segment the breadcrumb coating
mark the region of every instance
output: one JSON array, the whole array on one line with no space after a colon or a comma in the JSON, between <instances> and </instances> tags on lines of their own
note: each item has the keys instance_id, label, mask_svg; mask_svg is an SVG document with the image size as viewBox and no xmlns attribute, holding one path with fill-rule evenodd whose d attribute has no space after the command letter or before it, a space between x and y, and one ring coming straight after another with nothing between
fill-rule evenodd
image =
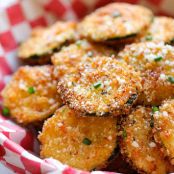
<instances>
[{"instance_id":1,"label":"breadcrumb coating","mask_svg":"<svg viewBox=\"0 0 174 174\"><path fill-rule=\"evenodd\" d=\"M164 101L162 105L159 107L159 111L156 111L154 115L154 120L155 126L154 124L155 137L158 142L161 143L162 146L166 153L169 157L172 164L173 166L174 164L174 127L174 101L173 99L169 99L169 100Z\"/></svg>"},{"instance_id":2,"label":"breadcrumb coating","mask_svg":"<svg viewBox=\"0 0 174 174\"><path fill-rule=\"evenodd\" d=\"M62 103L60 98L57 94L57 88L56 90L57 80L53 74L53 66L37 66L33 67L27 66L20 67L14 75L13 75L11 80L2 91L3 103L3 105L9 109L10 111L11 117L15 119L18 123L26 124L38 122L43 120L50 116Z\"/></svg>"},{"instance_id":3,"label":"breadcrumb coating","mask_svg":"<svg viewBox=\"0 0 174 174\"><path fill-rule=\"evenodd\" d=\"M20 45L18 52L18 57L22 59L21 60L25 61L29 61L26 59L31 59L34 61L35 61L43 56L47 56L50 61L50 56L54 51L55 50L59 50L63 45L76 39L77 37L76 32L75 34L76 24L75 22L56 22L55 24L47 28L43 28L35 30L31 35L31 37Z\"/></svg>"},{"instance_id":4,"label":"breadcrumb coating","mask_svg":"<svg viewBox=\"0 0 174 174\"><path fill-rule=\"evenodd\" d=\"M85 62L86 59L89 58L91 59L96 56L115 56L117 52L112 49L105 46L90 42L89 42L86 40L78 40L77 42L68 46L64 47L58 52L53 55L51 60L52 60L53 65L55 65L55 75L59 78L63 76L65 74L71 73L77 66L80 63Z\"/></svg>"},{"instance_id":5,"label":"breadcrumb coating","mask_svg":"<svg viewBox=\"0 0 174 174\"><path fill-rule=\"evenodd\" d=\"M174 25L174 19L170 17L160 16L162 17L155 17L153 22L145 33L142 34L138 40L139 41L145 42L146 41L153 41L160 42L162 41L169 44L174 40L174 29L173 31Z\"/></svg>"},{"instance_id":6,"label":"breadcrumb coating","mask_svg":"<svg viewBox=\"0 0 174 174\"><path fill-rule=\"evenodd\" d=\"M127 62L128 64L133 66L136 70L141 72L143 89L141 94L138 100L140 104L151 105L160 105L163 100L171 97L174 96L174 47L165 44L161 42L156 43L154 42L145 42L143 43L137 43L126 46L124 50L120 51L119 55L118 53L118 57L122 62L122 60Z\"/></svg>"},{"instance_id":7,"label":"breadcrumb coating","mask_svg":"<svg viewBox=\"0 0 174 174\"><path fill-rule=\"evenodd\" d=\"M108 162L109 157L111 156L116 146L116 139L117 135L116 124L116 119L109 117L81 117L71 109L66 106L62 107L55 112L54 116L48 119L44 124L41 134L39 135L39 139L42 145L41 148L41 156L44 158L52 157L64 163L76 168L90 171L95 168L99 168L105 166Z\"/></svg>"},{"instance_id":8,"label":"breadcrumb coating","mask_svg":"<svg viewBox=\"0 0 174 174\"><path fill-rule=\"evenodd\" d=\"M139 73L135 72L133 68L125 63L117 61L116 59L109 57L93 57L92 59L88 59L85 63L80 64L74 72L70 74L65 75L58 83L58 92L63 100L64 103L68 104L69 107L75 109L75 110L84 114L96 116L101 116L112 115L117 116L121 114L125 114L129 112L132 106L135 102L141 90L141 79Z\"/></svg>"},{"instance_id":9,"label":"breadcrumb coating","mask_svg":"<svg viewBox=\"0 0 174 174\"><path fill-rule=\"evenodd\" d=\"M160 145L155 142L153 137L151 120L152 122L152 113L153 115L151 108L146 108L142 106L138 107L123 121L122 126L122 131L124 134L122 133L122 136L120 145L121 149L121 153L127 158L128 162L134 166L137 170L139 173L154 174L165 174L169 172L171 167L170 163L169 162L164 156L161 150L161 149Z\"/></svg>"},{"instance_id":10,"label":"breadcrumb coating","mask_svg":"<svg viewBox=\"0 0 174 174\"><path fill-rule=\"evenodd\" d=\"M78 29L81 36L91 40L99 42L102 41L106 41L112 39L119 39L133 35L137 35L138 34L143 30L147 28L151 24L153 16L152 12L148 9L142 6L137 5L133 5L125 3L112 3L110 4L105 6L98 9L84 18L80 24L79 23Z\"/></svg>"}]
</instances>

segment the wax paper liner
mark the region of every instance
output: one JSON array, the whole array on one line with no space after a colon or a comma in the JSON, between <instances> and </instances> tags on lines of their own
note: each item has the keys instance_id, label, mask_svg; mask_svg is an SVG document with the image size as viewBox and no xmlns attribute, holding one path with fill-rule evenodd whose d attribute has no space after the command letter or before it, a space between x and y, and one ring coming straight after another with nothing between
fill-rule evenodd
<instances>
[{"instance_id":1,"label":"wax paper liner","mask_svg":"<svg viewBox=\"0 0 174 174\"><path fill-rule=\"evenodd\" d=\"M57 20L68 20L72 19L77 20L83 17L88 13L96 8L111 2L115 1L111 0L44 0L0 0L0 92L9 80L11 74L19 67L16 53L18 45L28 37L32 29L33 28L39 26L46 26L53 23ZM80 171L63 164L56 160L52 159L41 159L34 154L37 143L34 135L26 129L19 126L0 115L0 161L15 172L21 174L45 174L49 173L64 174L88 174L89 172ZM167 15L171 16L174 15L174 1L172 0L117 0L122 2L137 3L142 4L151 8L157 14ZM93 171L92 174L107 174L110 172Z\"/></svg>"}]
</instances>

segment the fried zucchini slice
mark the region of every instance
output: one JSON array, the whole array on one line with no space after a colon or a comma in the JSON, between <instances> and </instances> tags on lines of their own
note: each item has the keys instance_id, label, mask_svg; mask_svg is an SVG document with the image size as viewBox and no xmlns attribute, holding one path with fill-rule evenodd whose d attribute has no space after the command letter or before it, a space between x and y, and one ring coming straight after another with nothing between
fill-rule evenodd
<instances>
[{"instance_id":1,"label":"fried zucchini slice","mask_svg":"<svg viewBox=\"0 0 174 174\"><path fill-rule=\"evenodd\" d=\"M98 9L89 15L85 17L82 21L78 26L79 33L80 33L82 37L98 42L114 41L127 39L127 37L133 37L133 38L143 30L145 30L151 23L153 16L152 12L148 9L142 6L137 5L133 5L125 3L114 3L107 5L104 7Z\"/></svg>"},{"instance_id":2,"label":"fried zucchini slice","mask_svg":"<svg viewBox=\"0 0 174 174\"><path fill-rule=\"evenodd\" d=\"M66 106L62 107L55 112L54 116L48 119L44 124L43 129L40 135L39 134L39 139L41 143L41 156L44 158L51 157L56 159L64 163L76 168L90 171L95 168L99 168L107 164L109 158L112 154L116 146L116 139L117 135L116 124L116 119L109 117L81 117L71 109Z\"/></svg>"},{"instance_id":3,"label":"fried zucchini slice","mask_svg":"<svg viewBox=\"0 0 174 174\"><path fill-rule=\"evenodd\" d=\"M120 62L113 58L109 57L93 57L92 59L88 59L85 63L80 64L74 72L70 74L66 74L63 78L61 78L58 84L58 92L65 103L69 105L69 107L77 111L82 113L83 115L100 116L112 115L117 116L121 114L125 114L128 113L132 106L135 102L141 89L141 79L139 73L135 72L133 68L125 63L124 62Z\"/></svg>"},{"instance_id":4,"label":"fried zucchini slice","mask_svg":"<svg viewBox=\"0 0 174 174\"><path fill-rule=\"evenodd\" d=\"M153 71L149 70L144 73L143 72L142 83L143 89L138 98L137 103L145 105L151 105L151 106L155 105L159 106L163 100L170 98L173 96L174 96L174 86L170 80L172 79L166 77L161 69L162 68L160 68L155 71Z\"/></svg>"},{"instance_id":5,"label":"fried zucchini slice","mask_svg":"<svg viewBox=\"0 0 174 174\"><path fill-rule=\"evenodd\" d=\"M121 152L125 157L129 163L133 165L133 166L139 173L154 174L165 174L169 172L171 167L170 163L169 162L165 157L161 150L161 148L159 144L155 143L152 132L152 117L153 119L152 114L153 114L151 108L146 108L142 106L138 107L123 121L122 126L122 137L120 143Z\"/></svg>"},{"instance_id":6,"label":"fried zucchini slice","mask_svg":"<svg viewBox=\"0 0 174 174\"><path fill-rule=\"evenodd\" d=\"M27 41L23 42L19 48L18 53L18 57L23 61L30 64L44 64L49 63L51 62L50 58L53 52L60 49L62 46L76 39L77 35L75 32L76 27L76 23L74 22L58 22L53 25L47 28L42 28L38 29L33 32L32 32L31 36Z\"/></svg>"},{"instance_id":7,"label":"fried zucchini slice","mask_svg":"<svg viewBox=\"0 0 174 174\"><path fill-rule=\"evenodd\" d=\"M150 26L148 30L140 37L139 41L143 41L141 42L148 41L158 41L156 42L162 41L166 43L170 44L174 38L174 29L173 31L174 25L174 19L170 17L166 17L162 16L163 17L155 17L153 22Z\"/></svg>"},{"instance_id":8,"label":"fried zucchini slice","mask_svg":"<svg viewBox=\"0 0 174 174\"><path fill-rule=\"evenodd\" d=\"M53 74L53 66L46 65L48 66L37 66L33 67L27 66L20 67L17 71L13 76L11 81L5 87L2 92L3 101L3 105L9 109L10 111L11 117L15 119L16 121L20 123L25 124L33 123L41 121L45 119L55 112L55 111L62 103L60 98L57 94L57 88L56 90L57 80Z\"/></svg>"},{"instance_id":9,"label":"fried zucchini slice","mask_svg":"<svg viewBox=\"0 0 174 174\"><path fill-rule=\"evenodd\" d=\"M85 61L87 57L91 58L97 56L112 56L116 55L116 51L113 50L113 49L94 43L89 42L85 40L78 40L77 42L66 47L63 47L59 52L54 54L51 59L53 64L54 66L55 64L55 73L57 77L62 77L64 74L71 73L72 70L81 62Z\"/></svg>"},{"instance_id":10,"label":"fried zucchini slice","mask_svg":"<svg viewBox=\"0 0 174 174\"><path fill-rule=\"evenodd\" d=\"M142 43L138 43L129 45L125 47L125 49L118 54L118 58L122 60L127 62L128 64L133 66L136 70L141 72L142 78L142 83L143 89L138 101L139 104L152 105L160 105L163 100L171 97L174 96L174 70L173 72L174 64L174 49L171 45L166 45L162 42L158 43L149 42L146 42Z\"/></svg>"},{"instance_id":11,"label":"fried zucchini slice","mask_svg":"<svg viewBox=\"0 0 174 174\"><path fill-rule=\"evenodd\" d=\"M162 146L166 153L169 157L172 164L174 165L174 100L172 99L170 99L163 102L162 106L159 107L159 110L156 110L155 114L154 115L154 123L155 123L154 127L155 133L155 137L158 142L162 144Z\"/></svg>"}]
</instances>

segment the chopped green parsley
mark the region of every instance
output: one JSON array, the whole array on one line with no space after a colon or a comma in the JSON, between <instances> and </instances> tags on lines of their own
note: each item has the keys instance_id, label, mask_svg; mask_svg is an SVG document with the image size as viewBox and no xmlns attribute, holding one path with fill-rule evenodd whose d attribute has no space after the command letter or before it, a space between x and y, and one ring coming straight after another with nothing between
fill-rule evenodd
<instances>
[{"instance_id":1,"label":"chopped green parsley","mask_svg":"<svg viewBox=\"0 0 174 174\"><path fill-rule=\"evenodd\" d=\"M160 110L159 109L157 106L156 106L152 106L152 113L154 113Z\"/></svg>"},{"instance_id":2,"label":"chopped green parsley","mask_svg":"<svg viewBox=\"0 0 174 174\"><path fill-rule=\"evenodd\" d=\"M148 35L145 37L146 41L152 41L153 39L154 38L150 35Z\"/></svg>"},{"instance_id":3,"label":"chopped green parsley","mask_svg":"<svg viewBox=\"0 0 174 174\"><path fill-rule=\"evenodd\" d=\"M102 85L101 82L97 82L93 84L93 87L96 89L100 87Z\"/></svg>"},{"instance_id":4,"label":"chopped green parsley","mask_svg":"<svg viewBox=\"0 0 174 174\"><path fill-rule=\"evenodd\" d=\"M76 44L79 48L82 44L82 41L80 40L79 39L76 43Z\"/></svg>"},{"instance_id":5,"label":"chopped green parsley","mask_svg":"<svg viewBox=\"0 0 174 174\"><path fill-rule=\"evenodd\" d=\"M116 18L121 16L120 12L116 11L112 14L112 17Z\"/></svg>"},{"instance_id":6,"label":"chopped green parsley","mask_svg":"<svg viewBox=\"0 0 174 174\"><path fill-rule=\"evenodd\" d=\"M137 96L137 94L132 94L129 98L126 104L131 105L132 105L135 100L136 100Z\"/></svg>"},{"instance_id":7,"label":"chopped green parsley","mask_svg":"<svg viewBox=\"0 0 174 174\"><path fill-rule=\"evenodd\" d=\"M170 83L174 84L174 77L170 77L172 76L168 77L168 79L167 79Z\"/></svg>"},{"instance_id":8,"label":"chopped green parsley","mask_svg":"<svg viewBox=\"0 0 174 174\"><path fill-rule=\"evenodd\" d=\"M3 107L5 108L2 108L2 115L5 116L9 116L10 115L10 111L7 107Z\"/></svg>"},{"instance_id":9,"label":"chopped green parsley","mask_svg":"<svg viewBox=\"0 0 174 174\"><path fill-rule=\"evenodd\" d=\"M92 51L88 51L87 54L88 57L92 57L93 56L93 52Z\"/></svg>"},{"instance_id":10,"label":"chopped green parsley","mask_svg":"<svg viewBox=\"0 0 174 174\"><path fill-rule=\"evenodd\" d=\"M28 93L31 94L35 93L35 91L34 87L29 87L28 89Z\"/></svg>"},{"instance_id":11,"label":"chopped green parsley","mask_svg":"<svg viewBox=\"0 0 174 174\"><path fill-rule=\"evenodd\" d=\"M84 138L82 142L82 143L86 145L90 145L92 142L90 139L86 138Z\"/></svg>"},{"instance_id":12,"label":"chopped green parsley","mask_svg":"<svg viewBox=\"0 0 174 174\"><path fill-rule=\"evenodd\" d=\"M153 59L155 60L153 61L157 62L161 61L163 58L164 57L160 56Z\"/></svg>"}]
</instances>

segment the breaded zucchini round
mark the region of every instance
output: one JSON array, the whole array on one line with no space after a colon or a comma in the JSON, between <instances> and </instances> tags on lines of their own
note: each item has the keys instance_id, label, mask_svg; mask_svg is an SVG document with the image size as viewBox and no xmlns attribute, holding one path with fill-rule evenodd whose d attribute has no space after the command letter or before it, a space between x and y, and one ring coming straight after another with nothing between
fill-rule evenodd
<instances>
[{"instance_id":1,"label":"breaded zucchini round","mask_svg":"<svg viewBox=\"0 0 174 174\"><path fill-rule=\"evenodd\" d=\"M154 124L155 132L155 137L162 145L166 153L169 157L171 161L171 162L174 166L174 100L172 99L170 99L163 102L162 106L159 107L159 110L156 111L154 115L154 120L155 126Z\"/></svg>"},{"instance_id":2,"label":"breaded zucchini round","mask_svg":"<svg viewBox=\"0 0 174 174\"><path fill-rule=\"evenodd\" d=\"M142 6L137 5L133 5L125 3L113 3L98 9L94 12L84 18L80 24L79 23L78 29L81 36L94 41L101 42L108 42L124 40L132 38L135 38L135 36L147 28L151 24L153 17L153 16L152 12L148 9Z\"/></svg>"},{"instance_id":3,"label":"breaded zucchini round","mask_svg":"<svg viewBox=\"0 0 174 174\"><path fill-rule=\"evenodd\" d=\"M161 17L155 17L153 22L147 31L140 37L139 41L162 41L169 44L173 41L174 41L174 29L173 31L174 25L174 19L169 17L164 17L165 16Z\"/></svg>"},{"instance_id":4,"label":"breaded zucchini round","mask_svg":"<svg viewBox=\"0 0 174 174\"><path fill-rule=\"evenodd\" d=\"M85 63L80 64L74 72L70 74L66 74L63 78L61 78L58 84L58 92L65 103L69 105L69 107L77 111L82 113L83 115L100 116L112 115L117 116L121 114L125 114L128 113L132 106L135 102L141 89L141 79L139 73L135 72L133 68L125 63L124 62L120 62L113 58L109 57L93 57L92 59L88 59Z\"/></svg>"},{"instance_id":5,"label":"breaded zucchini round","mask_svg":"<svg viewBox=\"0 0 174 174\"><path fill-rule=\"evenodd\" d=\"M114 56L116 53L117 52L112 49L107 47L94 43L89 42L85 40L79 40L77 42L66 47L63 47L60 52L54 54L51 59L53 64L54 66L55 64L55 73L57 77L61 77L65 74L69 73L81 62L85 61L87 57L91 58L97 56Z\"/></svg>"},{"instance_id":6,"label":"breaded zucchini round","mask_svg":"<svg viewBox=\"0 0 174 174\"><path fill-rule=\"evenodd\" d=\"M30 38L26 41L22 43L20 47L19 46L18 57L23 61L30 64L44 64L49 63L51 62L50 58L51 54L57 50L58 50L64 45L76 39L76 35L75 31L76 27L76 23L74 22L58 22L53 25L47 28L41 28L36 30L32 33Z\"/></svg>"},{"instance_id":7,"label":"breaded zucchini round","mask_svg":"<svg viewBox=\"0 0 174 174\"><path fill-rule=\"evenodd\" d=\"M164 71L160 68L155 71L153 71L149 70L144 73L142 73L142 85L143 89L138 98L137 103L145 105L160 105L163 100L170 98L173 96L174 96L174 85L170 78L167 79L167 76L166 76Z\"/></svg>"},{"instance_id":8,"label":"breaded zucchini round","mask_svg":"<svg viewBox=\"0 0 174 174\"><path fill-rule=\"evenodd\" d=\"M57 94L57 88L56 90L57 80L53 74L53 66L52 66L46 65L48 66L38 66L32 67L26 66L20 67L17 71L13 76L11 81L5 87L2 92L3 101L3 105L9 109L12 118L13 118L18 122L24 124L26 124L38 122L43 120L53 114L54 112L61 104L62 103L59 96Z\"/></svg>"},{"instance_id":9,"label":"breaded zucchini round","mask_svg":"<svg viewBox=\"0 0 174 174\"><path fill-rule=\"evenodd\" d=\"M139 173L154 174L165 174L169 172L170 170L170 165L169 161L165 159L164 155L161 150L161 148L159 144L155 143L152 132L153 123L152 120L152 113L153 115L151 108L147 108L143 107L139 106L141 107L138 107L127 117L126 118L122 124L122 136L120 144L121 152L127 159L129 163L133 165L133 167L135 167Z\"/></svg>"},{"instance_id":10,"label":"breaded zucchini round","mask_svg":"<svg viewBox=\"0 0 174 174\"><path fill-rule=\"evenodd\" d=\"M125 47L125 49L118 54L118 58L125 61L129 64L133 66L136 70L141 72L142 78L142 84L143 88L142 93L139 98L138 103L148 105L160 105L162 100L174 96L174 47L170 46L171 45L166 45L162 43L145 42L143 43L132 44Z\"/></svg>"},{"instance_id":11,"label":"breaded zucchini round","mask_svg":"<svg viewBox=\"0 0 174 174\"><path fill-rule=\"evenodd\" d=\"M44 124L43 129L40 135L39 134L39 139L41 143L41 156L44 158L51 157L56 159L60 161L73 167L85 170L91 170L95 168L100 168L107 164L109 158L112 154L116 146L116 138L117 134L116 125L116 119L109 117L79 117L79 115L72 110L67 107L68 106L64 106L56 111L54 116L48 119Z\"/></svg>"}]
</instances>

